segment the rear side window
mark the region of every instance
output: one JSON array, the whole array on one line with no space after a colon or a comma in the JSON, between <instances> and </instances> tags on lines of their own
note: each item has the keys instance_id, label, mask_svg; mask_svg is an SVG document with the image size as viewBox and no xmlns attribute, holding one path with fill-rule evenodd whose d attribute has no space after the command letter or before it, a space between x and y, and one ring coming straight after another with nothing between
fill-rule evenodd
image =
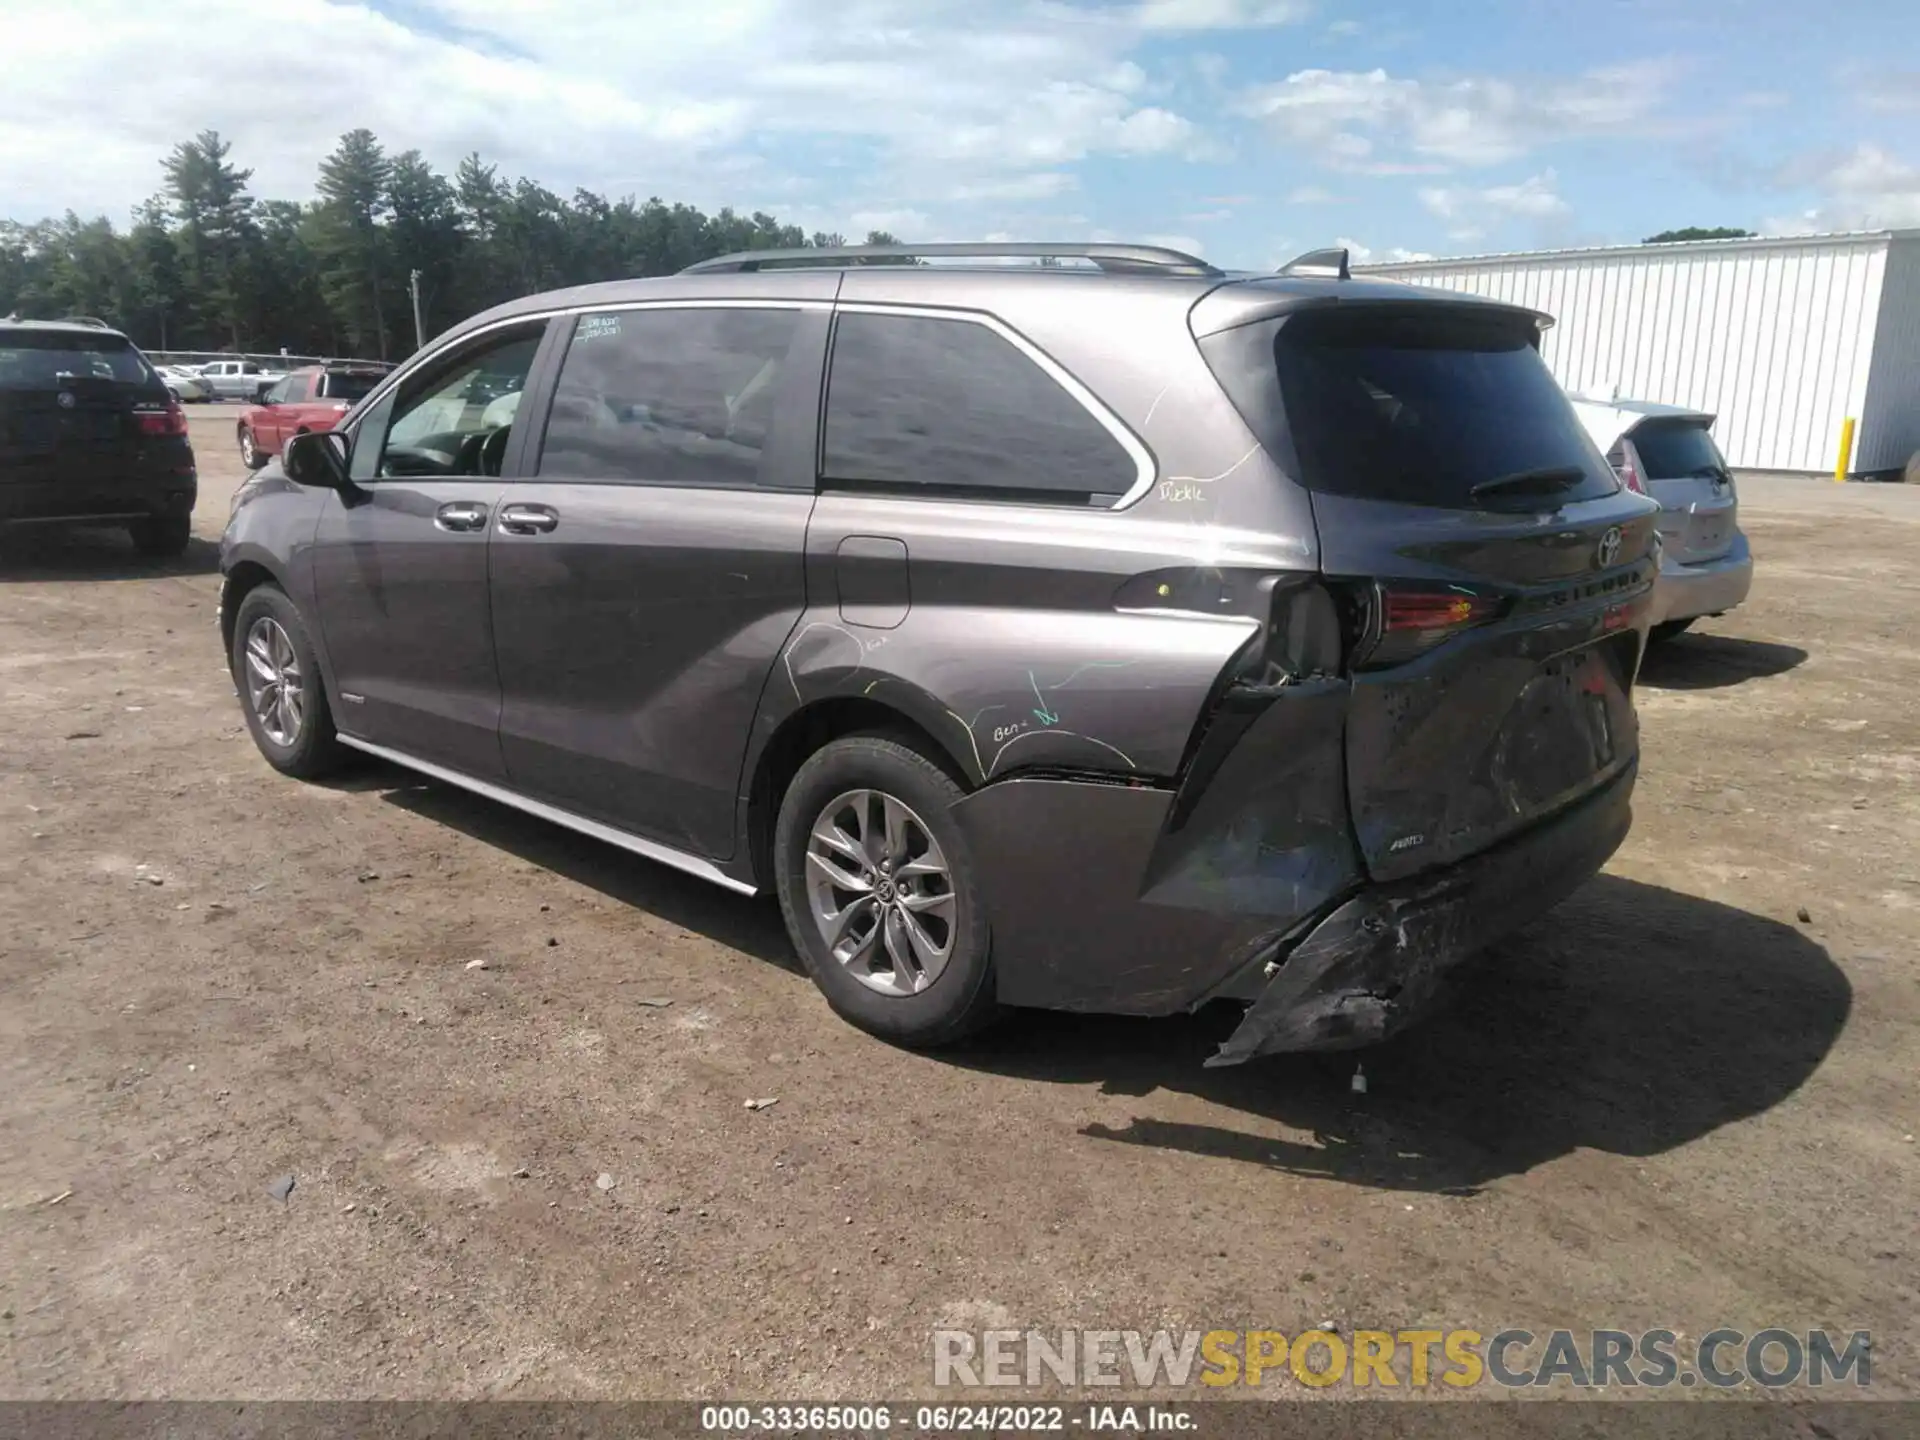
<instances>
[{"instance_id":1,"label":"rear side window","mask_svg":"<svg viewBox=\"0 0 1920 1440\"><path fill-rule=\"evenodd\" d=\"M355 402L363 398L371 391L378 377L369 374L353 372L327 372L324 378L324 398L341 401Z\"/></svg>"},{"instance_id":2,"label":"rear side window","mask_svg":"<svg viewBox=\"0 0 1920 1440\"><path fill-rule=\"evenodd\" d=\"M64 380L104 380L126 385L146 384L152 372L133 345L121 337L68 332L23 330L0 332L0 390L57 389Z\"/></svg>"},{"instance_id":3,"label":"rear side window","mask_svg":"<svg viewBox=\"0 0 1920 1440\"><path fill-rule=\"evenodd\" d=\"M1688 420L1648 420L1636 427L1629 437L1641 460L1644 479L1670 479L1719 476L1727 474L1727 465L1705 424Z\"/></svg>"},{"instance_id":4,"label":"rear side window","mask_svg":"<svg viewBox=\"0 0 1920 1440\"><path fill-rule=\"evenodd\" d=\"M659 484L755 484L773 418L780 377L801 318L797 310L717 308L642 310L581 315L561 366L537 471L545 477Z\"/></svg>"},{"instance_id":5,"label":"rear side window","mask_svg":"<svg viewBox=\"0 0 1920 1440\"><path fill-rule=\"evenodd\" d=\"M1243 353L1214 368L1262 439L1290 437L1304 486L1323 493L1444 507L1475 506L1472 490L1491 481L1546 472L1574 472L1575 480L1556 494L1569 501L1615 493L1619 485L1535 349L1531 318L1418 310L1310 311L1274 323L1266 354ZM1275 395L1258 374L1269 364L1279 384ZM1210 361L1221 348L1207 343ZM1269 413L1277 400L1284 414Z\"/></svg>"},{"instance_id":6,"label":"rear side window","mask_svg":"<svg viewBox=\"0 0 1920 1440\"><path fill-rule=\"evenodd\" d=\"M825 424L823 476L832 481L1017 498L1086 499L1124 495L1136 482L1138 468L1129 453L1093 414L1029 356L990 328L970 321L843 311L836 323Z\"/></svg>"}]
</instances>

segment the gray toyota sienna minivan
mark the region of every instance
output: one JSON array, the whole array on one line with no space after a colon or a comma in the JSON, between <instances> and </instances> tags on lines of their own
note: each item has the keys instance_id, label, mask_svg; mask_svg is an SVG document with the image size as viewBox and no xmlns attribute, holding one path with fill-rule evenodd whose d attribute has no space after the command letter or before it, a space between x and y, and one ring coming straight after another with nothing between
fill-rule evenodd
<instances>
[{"instance_id":1,"label":"gray toyota sienna minivan","mask_svg":"<svg viewBox=\"0 0 1920 1440\"><path fill-rule=\"evenodd\" d=\"M1627 833L1638 752L1632 697L1655 568L1655 506L1621 487L1537 354L1544 315L1469 297L1350 278L1343 252L1316 252L1273 276L1230 275L1173 250L1126 246L985 245L754 253L706 262L678 275L541 294L483 313L436 340L373 391L334 432L297 438L238 494L223 542L221 628L251 734L272 766L302 778L365 751L744 893L776 891L794 945L832 1006L859 1027L904 1044L937 1044L973 1030L1001 1004L1164 1015L1224 997L1249 1008L1213 1062L1373 1043L1421 1011L1443 969L1556 902L1599 869Z\"/></svg>"}]
</instances>

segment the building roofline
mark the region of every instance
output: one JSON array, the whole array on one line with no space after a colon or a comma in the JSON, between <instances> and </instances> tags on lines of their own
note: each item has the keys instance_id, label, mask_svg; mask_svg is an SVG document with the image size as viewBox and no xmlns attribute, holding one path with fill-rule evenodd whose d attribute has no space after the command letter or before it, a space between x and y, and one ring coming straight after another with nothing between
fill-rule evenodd
<instances>
[{"instance_id":1,"label":"building roofline","mask_svg":"<svg viewBox=\"0 0 1920 1440\"><path fill-rule=\"evenodd\" d=\"M1920 228L1890 228L1885 229L1667 242L1656 244L1630 244L1512 252L1491 252L1414 261L1386 261L1353 266L1354 271L1382 275L1429 273L1453 268L1541 262L1560 259L1641 254L1662 255L1719 250L1735 251L1847 244L1880 240L1920 240Z\"/></svg>"}]
</instances>

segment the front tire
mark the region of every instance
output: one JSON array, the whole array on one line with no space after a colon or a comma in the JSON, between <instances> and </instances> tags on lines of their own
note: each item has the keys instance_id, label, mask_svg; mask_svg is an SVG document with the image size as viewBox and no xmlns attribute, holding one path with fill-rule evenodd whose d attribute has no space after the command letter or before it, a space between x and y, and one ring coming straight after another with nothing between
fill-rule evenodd
<instances>
[{"instance_id":1,"label":"front tire","mask_svg":"<svg viewBox=\"0 0 1920 1440\"><path fill-rule=\"evenodd\" d=\"M259 449L249 426L243 424L239 427L238 438L241 462L250 471L258 471L266 462L267 457Z\"/></svg>"},{"instance_id":2,"label":"front tire","mask_svg":"<svg viewBox=\"0 0 1920 1440\"><path fill-rule=\"evenodd\" d=\"M191 537L191 516L165 516L135 522L129 526L129 534L138 553L149 558L173 558L185 552Z\"/></svg>"},{"instance_id":3,"label":"front tire","mask_svg":"<svg viewBox=\"0 0 1920 1440\"><path fill-rule=\"evenodd\" d=\"M339 743L316 654L303 619L291 600L273 584L262 584L245 594L236 615L230 664L249 730L260 752L275 769L294 778L313 779L337 769L347 756Z\"/></svg>"},{"instance_id":4,"label":"front tire","mask_svg":"<svg viewBox=\"0 0 1920 1440\"><path fill-rule=\"evenodd\" d=\"M965 794L944 770L908 743L869 733L832 741L804 762L787 788L776 824L773 860L780 903L791 940L830 1006L851 1024L890 1042L916 1048L949 1044L983 1027L997 1012L989 933L970 849L949 808Z\"/></svg>"}]
</instances>

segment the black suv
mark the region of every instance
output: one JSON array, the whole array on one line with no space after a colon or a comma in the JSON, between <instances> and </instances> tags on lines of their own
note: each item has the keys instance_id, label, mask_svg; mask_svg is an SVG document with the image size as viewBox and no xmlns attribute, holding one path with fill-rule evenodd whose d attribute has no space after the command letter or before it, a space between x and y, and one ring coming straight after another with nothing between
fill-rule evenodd
<instances>
[{"instance_id":1,"label":"black suv","mask_svg":"<svg viewBox=\"0 0 1920 1440\"><path fill-rule=\"evenodd\" d=\"M96 321L42 322L0 319L0 529L53 524L125 524L142 553L168 557L186 549L197 491L197 474L184 414L156 372L126 337Z\"/></svg>"},{"instance_id":2,"label":"black suv","mask_svg":"<svg viewBox=\"0 0 1920 1440\"><path fill-rule=\"evenodd\" d=\"M329 433L299 437L241 491L223 543L223 637L258 748L282 772L313 776L349 749L376 754L744 893L777 891L794 944L834 1008L877 1035L924 1045L961 1035L1003 1004L1163 1015L1227 997L1250 1007L1214 1064L1275 1050L1361 1046L1417 1014L1441 969L1567 894L1600 867L1626 834L1638 746L1632 699L1654 570L1654 506L1622 488L1537 355L1542 315L1502 304L1347 276L1344 253L1320 252L1273 276L1237 276L1153 247L1016 245L746 254L679 274L534 296L475 317L407 363Z\"/></svg>"}]
</instances>

